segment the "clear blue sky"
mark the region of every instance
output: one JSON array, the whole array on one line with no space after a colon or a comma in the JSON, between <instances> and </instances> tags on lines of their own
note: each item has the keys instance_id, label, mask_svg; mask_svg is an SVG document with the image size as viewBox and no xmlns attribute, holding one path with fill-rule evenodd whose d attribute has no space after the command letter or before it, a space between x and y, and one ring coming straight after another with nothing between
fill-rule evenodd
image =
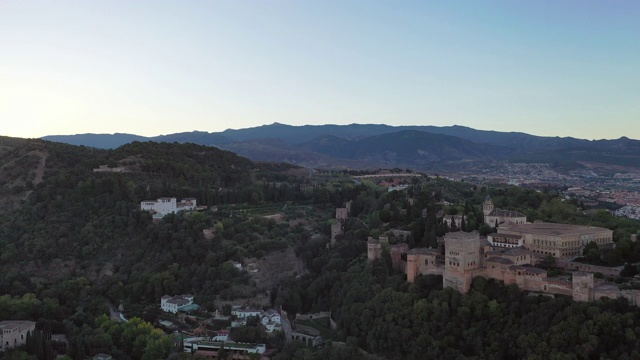
<instances>
[{"instance_id":1,"label":"clear blue sky","mask_svg":"<svg viewBox=\"0 0 640 360\"><path fill-rule=\"evenodd\" d=\"M216 131L278 122L295 125L312 124L386 123L392 125L463 125L475 128L596 139L625 136L640 139L640 1L591 0L469 1L298 1L271 0L249 1L106 1L30 1L0 0L0 134L27 138L58 134L127 132L148 136L193 130Z\"/></svg>"}]
</instances>

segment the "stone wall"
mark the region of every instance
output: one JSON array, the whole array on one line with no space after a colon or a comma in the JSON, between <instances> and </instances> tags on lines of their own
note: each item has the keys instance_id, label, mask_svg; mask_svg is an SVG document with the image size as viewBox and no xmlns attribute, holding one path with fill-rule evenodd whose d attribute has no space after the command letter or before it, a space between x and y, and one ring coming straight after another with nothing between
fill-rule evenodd
<instances>
[{"instance_id":1,"label":"stone wall","mask_svg":"<svg viewBox=\"0 0 640 360\"><path fill-rule=\"evenodd\" d=\"M334 245L336 241L336 237L339 235L344 235L344 232L340 223L336 223L331 225L331 244Z\"/></svg>"},{"instance_id":2,"label":"stone wall","mask_svg":"<svg viewBox=\"0 0 640 360\"><path fill-rule=\"evenodd\" d=\"M331 312L329 311L323 311L325 312L321 312L304 314L297 313L295 319L298 320L310 320L322 318L326 318L331 316Z\"/></svg>"},{"instance_id":3,"label":"stone wall","mask_svg":"<svg viewBox=\"0 0 640 360\"><path fill-rule=\"evenodd\" d=\"M443 275L444 269L444 265L440 265L438 259L439 255L435 251L431 251L428 249L413 249L411 252L407 253L406 272L407 276L407 281L411 283L415 282L415 278L419 275Z\"/></svg>"},{"instance_id":4,"label":"stone wall","mask_svg":"<svg viewBox=\"0 0 640 360\"><path fill-rule=\"evenodd\" d=\"M586 264L581 263L572 261L562 261L560 260L555 263L557 267L572 271L577 271L595 273L600 273L606 276L619 276L622 267L608 267Z\"/></svg>"}]
</instances>

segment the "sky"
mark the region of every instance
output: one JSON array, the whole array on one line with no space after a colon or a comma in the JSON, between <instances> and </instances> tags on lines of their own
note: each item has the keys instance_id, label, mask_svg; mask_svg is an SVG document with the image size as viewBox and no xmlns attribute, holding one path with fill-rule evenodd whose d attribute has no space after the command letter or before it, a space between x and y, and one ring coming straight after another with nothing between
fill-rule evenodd
<instances>
[{"instance_id":1,"label":"sky","mask_svg":"<svg viewBox=\"0 0 640 360\"><path fill-rule=\"evenodd\" d=\"M433 1L324 0L132 1L108 0L56 1L0 0L0 135L23 137L85 133L129 133L148 136L197 130L211 132L250 127L276 122L293 125L318 124L461 125L485 130L518 131L547 136L570 136L589 139L628 137L640 139L640 2L611 0Z\"/></svg>"}]
</instances>

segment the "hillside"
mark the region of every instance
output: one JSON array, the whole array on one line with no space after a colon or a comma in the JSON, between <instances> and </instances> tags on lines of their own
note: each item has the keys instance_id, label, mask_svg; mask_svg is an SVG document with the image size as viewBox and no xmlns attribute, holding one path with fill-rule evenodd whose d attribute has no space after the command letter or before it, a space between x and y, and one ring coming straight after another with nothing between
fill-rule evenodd
<instances>
[{"instance_id":1,"label":"hillside","mask_svg":"<svg viewBox=\"0 0 640 360\"><path fill-rule=\"evenodd\" d=\"M59 298L61 304L78 304L69 287L75 287L80 278L95 291L110 295L114 301L153 302L164 293L193 292L204 294L227 288L230 280L237 279L239 284L249 280L237 273L221 268L224 262L236 257L240 252L258 257L268 251L286 248L291 245L274 232L267 238L260 234L272 229L274 225L241 218L224 221L225 237L215 240L202 240L202 230L223 220L225 213L206 212L171 216L168 222L155 226L149 213L139 211L141 200L167 196L197 198L198 205L219 206L229 203L251 203L255 197L268 197L281 202L294 199L295 192L283 193L275 185L265 188L256 188L253 178L276 179L291 186L305 179L288 173L296 168L289 165L257 164L226 151L194 144L141 143L135 142L110 151L36 140L3 140L2 166L8 171L2 171L3 183L0 198L5 204L17 194L21 197L15 207L0 216L0 249L3 257L0 266L0 291L6 294L38 293L46 289ZM169 275L172 280L159 287L142 285L161 274ZM42 181L38 183L40 160L46 157ZM93 172L100 165L107 165L109 171ZM167 273L174 263L181 271ZM234 231L235 222L247 224ZM212 276L218 271L228 271L226 275ZM205 282L202 278L206 274L213 277ZM31 184L26 188L22 184L25 180ZM196 284L188 279L200 279Z\"/></svg>"},{"instance_id":2,"label":"hillside","mask_svg":"<svg viewBox=\"0 0 640 360\"><path fill-rule=\"evenodd\" d=\"M439 135L413 130L405 130L397 132L373 136L357 140L347 140L335 137L322 137L301 145L302 147L340 159L355 159L380 164L384 167L391 167L395 166L404 167L427 168L434 163L471 160L489 157L498 157L500 153L498 146L484 146L456 137L445 135Z\"/></svg>"},{"instance_id":3,"label":"hillside","mask_svg":"<svg viewBox=\"0 0 640 360\"><path fill-rule=\"evenodd\" d=\"M636 155L640 150L640 141L626 138L611 140L589 140L566 137L545 137L516 132L483 131L457 125L444 127L428 126L394 126L369 124L333 125L315 125L295 126L276 123L246 129L226 130L217 134L197 131L143 138L148 141L165 142L187 142L217 146L258 161L288 162L309 167L346 168L406 167L418 170L431 170L447 162L503 160L521 162L538 162L573 167L577 167L588 158L596 158L604 164L640 167L640 160ZM71 136L48 136L43 139L98 147L111 148L139 138L134 135L121 134L105 135L85 135ZM578 155L582 150L587 155Z\"/></svg>"}]
</instances>

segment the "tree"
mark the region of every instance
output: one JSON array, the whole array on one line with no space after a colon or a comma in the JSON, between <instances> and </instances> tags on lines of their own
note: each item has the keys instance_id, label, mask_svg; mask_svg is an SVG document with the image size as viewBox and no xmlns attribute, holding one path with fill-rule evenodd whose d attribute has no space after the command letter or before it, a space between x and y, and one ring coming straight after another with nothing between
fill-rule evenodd
<instances>
[{"instance_id":1,"label":"tree","mask_svg":"<svg viewBox=\"0 0 640 360\"><path fill-rule=\"evenodd\" d=\"M625 264L624 268L621 270L620 275L620 276L627 277L632 277L638 274L638 266L636 265L629 264Z\"/></svg>"},{"instance_id":2,"label":"tree","mask_svg":"<svg viewBox=\"0 0 640 360\"><path fill-rule=\"evenodd\" d=\"M457 232L458 230L458 228L455 221L454 215L451 215L451 219L450 226L451 232Z\"/></svg>"},{"instance_id":3,"label":"tree","mask_svg":"<svg viewBox=\"0 0 640 360\"><path fill-rule=\"evenodd\" d=\"M388 274L393 272L393 268L392 259L389 250L389 246L387 245L383 245L383 248L381 254L381 260L383 264L387 270Z\"/></svg>"},{"instance_id":4,"label":"tree","mask_svg":"<svg viewBox=\"0 0 640 360\"><path fill-rule=\"evenodd\" d=\"M223 315L230 316L232 311L232 306L230 304L226 304L222 306L222 311Z\"/></svg>"},{"instance_id":5,"label":"tree","mask_svg":"<svg viewBox=\"0 0 640 360\"><path fill-rule=\"evenodd\" d=\"M615 248L609 250L605 252L603 256L602 256L604 260L608 265L615 266L621 265L623 262L623 254L621 250L622 249Z\"/></svg>"},{"instance_id":6,"label":"tree","mask_svg":"<svg viewBox=\"0 0 640 360\"><path fill-rule=\"evenodd\" d=\"M488 224L484 223L479 226L478 230L480 234L480 235L485 236L493 232L494 229L489 226Z\"/></svg>"},{"instance_id":7,"label":"tree","mask_svg":"<svg viewBox=\"0 0 640 360\"><path fill-rule=\"evenodd\" d=\"M268 337L263 327L261 326L239 326L231 329L230 337L237 342L258 343L262 343L266 342Z\"/></svg>"},{"instance_id":8,"label":"tree","mask_svg":"<svg viewBox=\"0 0 640 360\"><path fill-rule=\"evenodd\" d=\"M552 255L548 254L550 255L545 255L545 256L541 262L540 265L547 267L553 267L556 263L556 258Z\"/></svg>"},{"instance_id":9,"label":"tree","mask_svg":"<svg viewBox=\"0 0 640 360\"><path fill-rule=\"evenodd\" d=\"M583 255L585 259L585 260L591 263L597 263L601 260L601 255L600 250L597 244L593 241L591 241L584 247L583 251Z\"/></svg>"}]
</instances>

